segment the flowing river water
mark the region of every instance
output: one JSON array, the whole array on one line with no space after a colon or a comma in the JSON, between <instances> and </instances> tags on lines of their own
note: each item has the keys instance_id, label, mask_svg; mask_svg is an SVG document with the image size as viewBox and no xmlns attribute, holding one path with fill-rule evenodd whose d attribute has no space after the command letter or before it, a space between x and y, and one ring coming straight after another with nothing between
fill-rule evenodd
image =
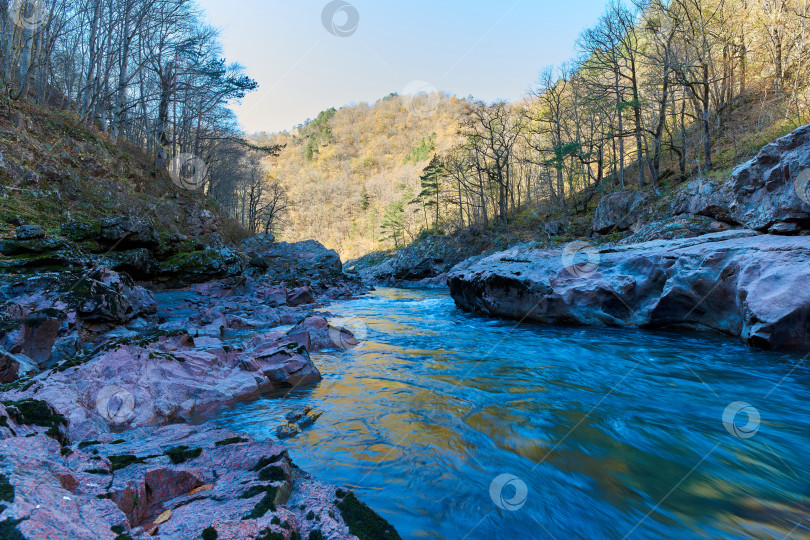
<instances>
[{"instance_id":1,"label":"flowing river water","mask_svg":"<svg viewBox=\"0 0 810 540\"><path fill-rule=\"evenodd\" d=\"M211 422L261 438L270 438L286 412L308 405L325 412L317 423L286 443L294 463L326 482L349 487L395 526L404 538L492 539L553 538L810 538L810 362L803 364L802 356L753 350L731 339L706 334L540 326L480 318L458 310L445 291L381 289L360 299L330 305L333 315L360 319L368 326L368 338L356 348L314 354L313 359L325 378L316 386L241 405Z\"/></svg>"}]
</instances>

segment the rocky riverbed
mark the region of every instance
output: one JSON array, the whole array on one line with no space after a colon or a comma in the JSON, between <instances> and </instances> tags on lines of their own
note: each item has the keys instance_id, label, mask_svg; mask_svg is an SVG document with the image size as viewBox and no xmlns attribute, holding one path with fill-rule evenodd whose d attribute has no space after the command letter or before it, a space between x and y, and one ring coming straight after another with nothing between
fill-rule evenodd
<instances>
[{"instance_id":1,"label":"rocky riverbed","mask_svg":"<svg viewBox=\"0 0 810 540\"><path fill-rule=\"evenodd\" d=\"M127 250L93 254L82 243L100 240L44 234L38 227L20 227L16 238L3 243L3 265L16 271L3 275L0 291L0 382L0 486L1 538L164 538L169 539L212 538L399 538L393 528L349 492L319 482L295 466L281 445L237 433L187 424L191 419L214 415L240 402L318 383L322 376L308 354L313 351L343 344L350 330L333 326L317 310L332 298L348 298L364 289L343 274L339 256L316 243L276 244L271 237L256 237L237 247L206 246L140 267L152 280L136 283L119 265L107 264L112 259L133 261L131 251L137 243L159 241L146 225L124 218L115 240ZM303 410L278 431L289 437L318 419L319 412ZM35 252L53 243L63 248L46 263ZM104 235L102 225L87 227L91 235ZM37 271L19 271L32 263ZM64 263L63 272L52 267Z\"/></svg>"}]
</instances>

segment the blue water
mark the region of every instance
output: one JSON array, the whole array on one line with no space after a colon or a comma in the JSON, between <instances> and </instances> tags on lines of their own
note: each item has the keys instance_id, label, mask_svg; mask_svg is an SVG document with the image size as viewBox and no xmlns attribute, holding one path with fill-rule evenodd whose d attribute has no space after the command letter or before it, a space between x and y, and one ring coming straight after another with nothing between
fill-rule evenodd
<instances>
[{"instance_id":1,"label":"blue water","mask_svg":"<svg viewBox=\"0 0 810 540\"><path fill-rule=\"evenodd\" d=\"M383 289L358 300L331 305L332 314L361 319L369 327L368 339L355 349L317 354L312 357L325 377L317 386L245 404L214 420L221 425L268 439L287 411L308 404L326 413L298 438L286 441L294 462L324 481L349 487L393 524L404 538L498 539L541 538L810 538L810 362L803 364L801 355L751 350L732 339L701 334L524 325L475 317L457 310L449 296L442 292ZM748 425L749 416L741 412L728 427L742 436L732 435L722 420L725 409L733 402L745 402L758 412L762 422ZM513 475L493 486L493 481L502 474Z\"/></svg>"}]
</instances>

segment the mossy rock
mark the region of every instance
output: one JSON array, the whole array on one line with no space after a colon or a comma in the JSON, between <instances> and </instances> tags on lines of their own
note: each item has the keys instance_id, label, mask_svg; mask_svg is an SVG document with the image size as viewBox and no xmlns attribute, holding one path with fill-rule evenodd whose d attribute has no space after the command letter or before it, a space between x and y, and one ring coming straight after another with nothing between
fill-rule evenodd
<instances>
[{"instance_id":1,"label":"mossy rock","mask_svg":"<svg viewBox=\"0 0 810 540\"><path fill-rule=\"evenodd\" d=\"M74 251L78 252L76 245L61 237L47 236L49 237L29 240L5 240L0 243L0 254L8 256L15 256L27 254L33 254L50 253L61 250Z\"/></svg>"},{"instance_id":2,"label":"mossy rock","mask_svg":"<svg viewBox=\"0 0 810 540\"><path fill-rule=\"evenodd\" d=\"M7 540L26 540L26 537L21 533L17 527L25 519L6 519L0 522L0 539Z\"/></svg>"},{"instance_id":3,"label":"mossy rock","mask_svg":"<svg viewBox=\"0 0 810 540\"><path fill-rule=\"evenodd\" d=\"M357 498L353 492L349 491L337 490L338 500L336 504L344 521L349 528L350 533L356 536L361 540L402 540L392 525Z\"/></svg>"},{"instance_id":4,"label":"mossy rock","mask_svg":"<svg viewBox=\"0 0 810 540\"><path fill-rule=\"evenodd\" d=\"M168 456L171 461L174 465L178 465L199 457L202 452L202 448L192 449L186 446L179 446L165 452L165 455Z\"/></svg>"},{"instance_id":5,"label":"mossy rock","mask_svg":"<svg viewBox=\"0 0 810 540\"><path fill-rule=\"evenodd\" d=\"M261 494L265 494L256 504L251 512L242 518L244 520L258 519L264 516L267 512L276 510L276 504L279 494L279 490L275 487L271 485L257 485L250 488L240 496L240 499L251 499Z\"/></svg>"},{"instance_id":6,"label":"mossy rock","mask_svg":"<svg viewBox=\"0 0 810 540\"><path fill-rule=\"evenodd\" d=\"M0 501L8 502L13 503L15 499L15 491L14 487L10 483L8 479L4 474L0 474Z\"/></svg>"},{"instance_id":7,"label":"mossy rock","mask_svg":"<svg viewBox=\"0 0 810 540\"><path fill-rule=\"evenodd\" d=\"M48 428L46 435L56 440L64 446L69 446L69 441L63 430L69 425L67 419L56 411L49 403L42 401L28 399L19 401L2 401L10 417L19 425L28 425Z\"/></svg>"},{"instance_id":8,"label":"mossy rock","mask_svg":"<svg viewBox=\"0 0 810 540\"><path fill-rule=\"evenodd\" d=\"M161 264L161 274L185 281L195 282L241 274L247 267L247 258L241 254L225 248L217 249L207 248L201 251L185 252L172 256Z\"/></svg>"},{"instance_id":9,"label":"mossy rock","mask_svg":"<svg viewBox=\"0 0 810 540\"><path fill-rule=\"evenodd\" d=\"M90 240L94 241L99 239L101 234L101 226L99 221L76 221L63 225L61 228L61 234L65 237L74 242L81 242Z\"/></svg>"}]
</instances>

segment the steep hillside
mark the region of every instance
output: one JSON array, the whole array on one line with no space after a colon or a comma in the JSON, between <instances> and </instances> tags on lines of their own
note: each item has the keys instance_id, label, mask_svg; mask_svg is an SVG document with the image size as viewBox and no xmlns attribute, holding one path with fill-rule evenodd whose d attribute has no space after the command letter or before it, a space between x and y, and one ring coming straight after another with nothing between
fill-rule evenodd
<instances>
[{"instance_id":1,"label":"steep hillside","mask_svg":"<svg viewBox=\"0 0 810 540\"><path fill-rule=\"evenodd\" d=\"M458 141L458 117L463 103L458 99L434 94L414 98L392 95L371 105L365 103L323 112L314 120L289 133L274 135L264 141L286 146L279 156L268 160L269 174L285 186L291 199L291 208L280 234L285 240L296 241L314 238L347 257L355 257L375 250L393 247L393 241L382 240L380 227L388 207L400 201L410 202L420 191L420 174L433 155L448 152ZM410 211L405 218L415 223L424 219Z\"/></svg>"},{"instance_id":2,"label":"steep hillside","mask_svg":"<svg viewBox=\"0 0 810 540\"><path fill-rule=\"evenodd\" d=\"M218 222L216 227L227 240L237 240L245 236L239 226L218 216L215 204L197 192L182 189L175 185L167 173L156 169L153 161L136 149L87 127L72 114L20 102L15 102L10 115L6 107L0 109L0 234L7 237L15 226L26 223L40 225L48 229L56 229L67 223L125 215L148 221L162 231L193 236L201 232L198 221L202 215L213 214Z\"/></svg>"}]
</instances>

